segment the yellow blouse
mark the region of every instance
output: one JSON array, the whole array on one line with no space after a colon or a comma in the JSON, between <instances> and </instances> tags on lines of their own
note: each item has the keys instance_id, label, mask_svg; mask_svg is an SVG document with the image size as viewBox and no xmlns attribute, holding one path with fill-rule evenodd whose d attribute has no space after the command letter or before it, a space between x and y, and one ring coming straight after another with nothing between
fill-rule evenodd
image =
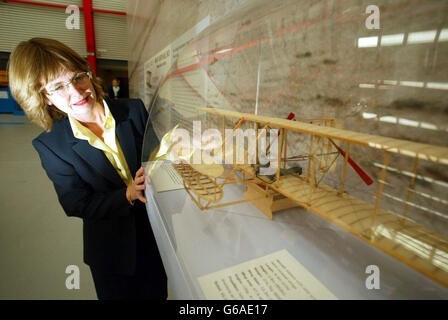
<instances>
[{"instance_id":1,"label":"yellow blouse","mask_svg":"<svg viewBox=\"0 0 448 320\"><path fill-rule=\"evenodd\" d=\"M88 128L84 126L78 121L72 117L68 116L73 133L76 138L88 141L89 144L94 147L103 151L105 155L127 186L131 185L133 181L132 175L130 171L123 152L115 133L115 120L108 107L106 101L103 101L106 119L103 134L104 142Z\"/></svg>"}]
</instances>

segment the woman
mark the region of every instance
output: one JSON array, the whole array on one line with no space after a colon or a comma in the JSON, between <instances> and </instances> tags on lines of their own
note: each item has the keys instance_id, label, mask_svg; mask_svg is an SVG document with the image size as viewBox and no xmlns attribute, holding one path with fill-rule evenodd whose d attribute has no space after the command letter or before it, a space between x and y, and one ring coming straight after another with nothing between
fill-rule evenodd
<instances>
[{"instance_id":1,"label":"woman","mask_svg":"<svg viewBox=\"0 0 448 320\"><path fill-rule=\"evenodd\" d=\"M166 299L166 276L145 208L145 179L144 168L138 168L148 114L141 100L130 99L114 100L104 99L104 94L100 84L86 60L69 47L55 40L40 38L34 38L19 44L10 57L9 72L11 92L28 117L46 130L31 142L39 154L44 169L54 185L59 201L67 215L83 218L84 262L90 266L99 299ZM157 146L158 140L149 122L147 135L153 136L151 149Z\"/></svg>"}]
</instances>

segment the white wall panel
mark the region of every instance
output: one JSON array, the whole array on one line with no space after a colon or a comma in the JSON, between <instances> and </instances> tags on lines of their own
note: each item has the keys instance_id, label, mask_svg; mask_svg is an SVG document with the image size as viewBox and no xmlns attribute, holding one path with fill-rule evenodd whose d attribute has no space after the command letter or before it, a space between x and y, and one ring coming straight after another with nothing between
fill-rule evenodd
<instances>
[{"instance_id":1,"label":"white wall panel","mask_svg":"<svg viewBox=\"0 0 448 320\"><path fill-rule=\"evenodd\" d=\"M84 56L86 56L86 46L84 22L82 10L80 13L80 28L71 30L67 29L65 24L66 20L69 16L63 8L56 8L14 3L6 3L0 0L0 52L11 52L20 42L35 37L45 37L58 40L68 45ZM107 59L128 60L127 24L126 17L127 16L101 13L94 13L95 34L98 58ZM116 0L93 0L93 8L98 9L125 12L127 5L126 1ZM82 0L40 0L37 2L61 5L76 5L82 8Z\"/></svg>"},{"instance_id":2,"label":"white wall panel","mask_svg":"<svg viewBox=\"0 0 448 320\"><path fill-rule=\"evenodd\" d=\"M93 0L93 8L96 9L109 10L113 11L126 12L127 6L127 1L123 0Z\"/></svg>"},{"instance_id":3,"label":"white wall panel","mask_svg":"<svg viewBox=\"0 0 448 320\"><path fill-rule=\"evenodd\" d=\"M63 8L54 8L24 4L0 2L0 51L7 52L11 52L21 41L25 41L35 37L44 37L58 40L68 45L84 56L86 52L83 14L80 14L80 28L70 30L66 28L66 20L69 16ZM80 1L41 1L55 4L75 4Z\"/></svg>"},{"instance_id":4,"label":"white wall panel","mask_svg":"<svg viewBox=\"0 0 448 320\"><path fill-rule=\"evenodd\" d=\"M95 35L96 41L97 57L103 59L128 60L128 31L127 27L126 16L112 14L98 13L94 13Z\"/></svg>"}]
</instances>

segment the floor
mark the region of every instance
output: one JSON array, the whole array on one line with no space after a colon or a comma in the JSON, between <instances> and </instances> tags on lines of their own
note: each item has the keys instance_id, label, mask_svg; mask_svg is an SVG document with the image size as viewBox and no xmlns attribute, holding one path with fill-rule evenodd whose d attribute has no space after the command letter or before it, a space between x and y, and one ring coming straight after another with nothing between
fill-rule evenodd
<instances>
[{"instance_id":1,"label":"floor","mask_svg":"<svg viewBox=\"0 0 448 320\"><path fill-rule=\"evenodd\" d=\"M79 218L68 218L59 205L53 186L41 166L39 157L30 142L42 131L39 127L31 123L23 116L15 116L11 114L0 114L0 178L0 254L2 258L0 265L0 300L17 299L97 299L90 271L82 260L82 222ZM65 280L73 274L65 271L69 265L79 266L80 284L79 289L67 289Z\"/></svg>"}]
</instances>

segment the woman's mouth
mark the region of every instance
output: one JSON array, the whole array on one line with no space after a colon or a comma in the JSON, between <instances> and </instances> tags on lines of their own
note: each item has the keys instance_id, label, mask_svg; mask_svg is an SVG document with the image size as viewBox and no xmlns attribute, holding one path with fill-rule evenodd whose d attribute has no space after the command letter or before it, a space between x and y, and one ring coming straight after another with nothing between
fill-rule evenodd
<instances>
[{"instance_id":1,"label":"woman's mouth","mask_svg":"<svg viewBox=\"0 0 448 320\"><path fill-rule=\"evenodd\" d=\"M89 96L88 96L83 99L75 103L73 103L73 105L78 106L79 106L83 105L87 103L89 99Z\"/></svg>"}]
</instances>

